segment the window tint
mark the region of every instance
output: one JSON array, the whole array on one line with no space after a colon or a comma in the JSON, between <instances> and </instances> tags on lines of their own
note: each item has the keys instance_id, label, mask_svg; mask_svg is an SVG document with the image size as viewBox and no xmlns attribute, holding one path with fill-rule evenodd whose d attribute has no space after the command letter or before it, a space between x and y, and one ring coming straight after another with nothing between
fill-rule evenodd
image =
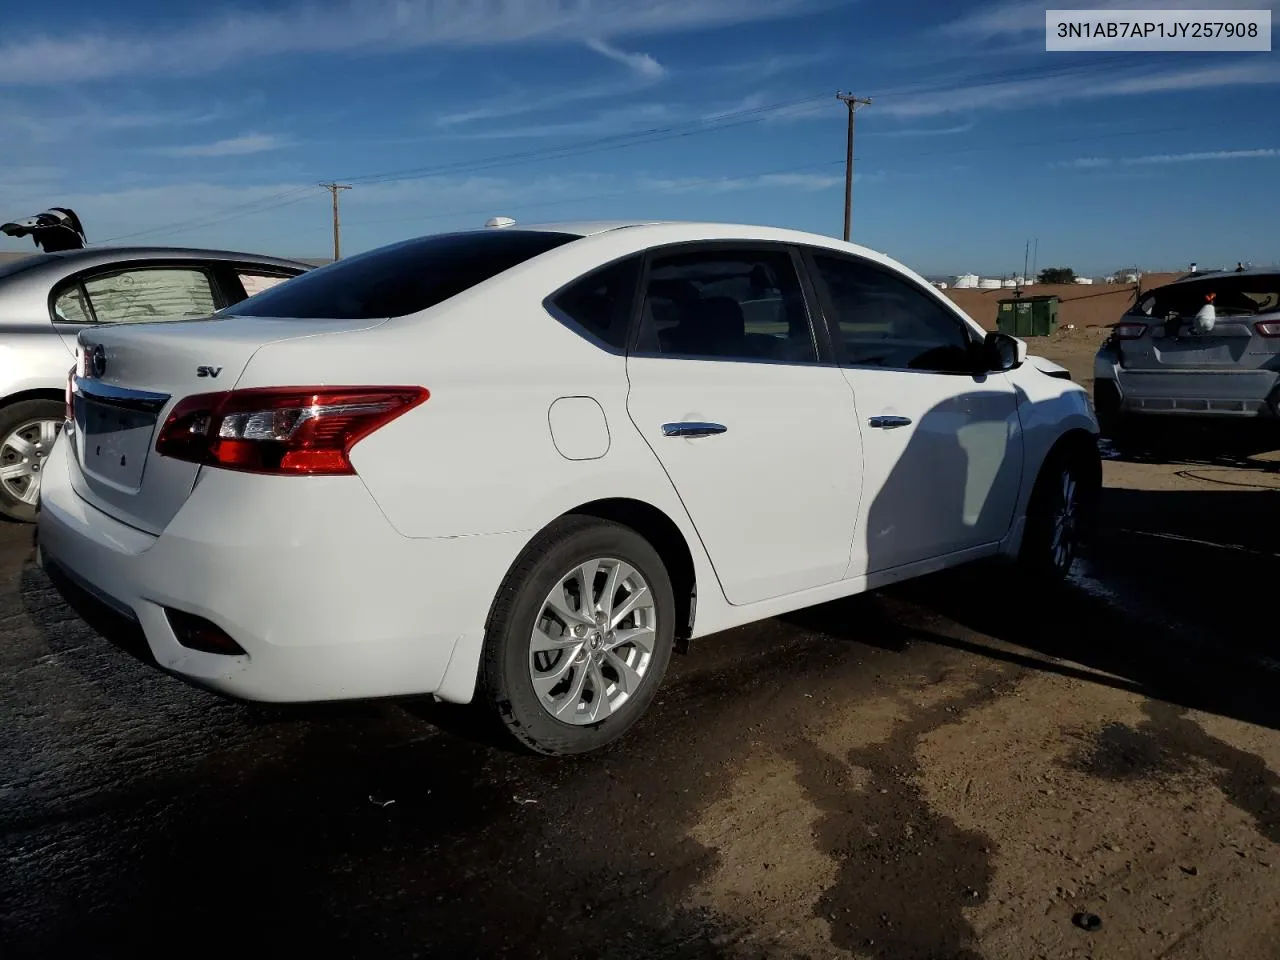
<instances>
[{"instance_id":1,"label":"window tint","mask_svg":"<svg viewBox=\"0 0 1280 960\"><path fill-rule=\"evenodd\" d=\"M579 238L570 234L505 229L428 236L395 244L329 264L245 300L227 311L236 315L304 319L368 319L403 316L429 308L542 253Z\"/></svg>"},{"instance_id":2,"label":"window tint","mask_svg":"<svg viewBox=\"0 0 1280 960\"><path fill-rule=\"evenodd\" d=\"M630 257L587 275L560 293L553 301L556 308L603 342L619 350L625 349L628 327L641 260L641 257Z\"/></svg>"},{"instance_id":3,"label":"window tint","mask_svg":"<svg viewBox=\"0 0 1280 960\"><path fill-rule=\"evenodd\" d=\"M914 284L882 268L856 260L815 255L814 262L819 280L826 288L845 364L940 371L966 371L972 368L969 337L961 321Z\"/></svg>"},{"instance_id":4,"label":"window tint","mask_svg":"<svg viewBox=\"0 0 1280 960\"><path fill-rule=\"evenodd\" d=\"M87 279L82 284L98 323L138 322L170 320L209 316L217 309L211 279L204 271L193 268L141 268Z\"/></svg>"},{"instance_id":5,"label":"window tint","mask_svg":"<svg viewBox=\"0 0 1280 960\"><path fill-rule=\"evenodd\" d=\"M760 251L715 250L653 258L643 303L639 350L646 353L740 360L768 360L793 363L815 362L817 358L813 336L801 288L790 254L786 250Z\"/></svg>"},{"instance_id":6,"label":"window tint","mask_svg":"<svg viewBox=\"0 0 1280 960\"><path fill-rule=\"evenodd\" d=\"M89 324L93 322L92 318L87 309L80 284L76 284L60 293L55 301L54 309L57 320L71 323L84 324Z\"/></svg>"}]
</instances>

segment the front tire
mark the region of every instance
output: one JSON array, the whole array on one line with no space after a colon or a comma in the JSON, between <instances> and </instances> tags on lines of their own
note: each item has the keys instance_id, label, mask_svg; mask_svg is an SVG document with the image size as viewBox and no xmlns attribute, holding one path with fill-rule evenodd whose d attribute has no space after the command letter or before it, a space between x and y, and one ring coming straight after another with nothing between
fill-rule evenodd
<instances>
[{"instance_id":1,"label":"front tire","mask_svg":"<svg viewBox=\"0 0 1280 960\"><path fill-rule=\"evenodd\" d=\"M675 604L670 578L660 557L647 540L626 526L589 517L571 516L552 524L529 544L500 587L487 626L481 681L483 693L507 728L522 743L538 753L569 756L596 750L620 738L632 727L652 701L670 660L674 638Z\"/></svg>"},{"instance_id":2,"label":"front tire","mask_svg":"<svg viewBox=\"0 0 1280 960\"><path fill-rule=\"evenodd\" d=\"M1083 443L1053 450L1043 465L1030 501L1019 559L1024 568L1038 578L1059 582L1066 577L1093 527L1101 484L1101 464L1096 448L1089 452Z\"/></svg>"},{"instance_id":3,"label":"front tire","mask_svg":"<svg viewBox=\"0 0 1280 960\"><path fill-rule=\"evenodd\" d=\"M0 410L0 515L12 521L32 524L37 518L40 476L64 420L63 404L50 400L36 399L15 403Z\"/></svg>"}]
</instances>

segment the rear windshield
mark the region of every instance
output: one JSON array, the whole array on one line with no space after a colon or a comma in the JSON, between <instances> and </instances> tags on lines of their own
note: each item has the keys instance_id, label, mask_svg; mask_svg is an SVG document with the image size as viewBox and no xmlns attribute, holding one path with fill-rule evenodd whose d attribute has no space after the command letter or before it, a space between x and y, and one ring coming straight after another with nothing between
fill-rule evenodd
<instances>
[{"instance_id":1,"label":"rear windshield","mask_svg":"<svg viewBox=\"0 0 1280 960\"><path fill-rule=\"evenodd\" d=\"M368 319L404 316L438 304L521 263L580 237L571 234L535 231L519 231L504 229L435 235L394 244L330 264L251 297L224 311L227 315L301 319Z\"/></svg>"},{"instance_id":2,"label":"rear windshield","mask_svg":"<svg viewBox=\"0 0 1280 960\"><path fill-rule=\"evenodd\" d=\"M1172 313L1182 317L1193 316L1208 302L1212 302L1217 316L1247 316L1276 312L1280 307L1280 274L1226 274L1197 280L1173 283L1142 294L1131 309L1129 313L1163 319Z\"/></svg>"}]
</instances>

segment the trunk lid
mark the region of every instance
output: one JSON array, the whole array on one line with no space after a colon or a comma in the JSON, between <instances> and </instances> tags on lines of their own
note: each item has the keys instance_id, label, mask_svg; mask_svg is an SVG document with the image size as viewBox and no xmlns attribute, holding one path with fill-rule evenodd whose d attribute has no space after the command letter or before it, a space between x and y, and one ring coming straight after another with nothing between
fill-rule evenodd
<instances>
[{"instance_id":1,"label":"trunk lid","mask_svg":"<svg viewBox=\"0 0 1280 960\"><path fill-rule=\"evenodd\" d=\"M74 429L67 433L78 469L73 470L72 486L83 499L121 522L156 535L162 531L190 495L201 467L155 454L157 433L174 404L190 395L232 390L255 353L265 345L309 337L353 332L378 326L386 320L281 320L229 316L197 320L90 328L79 334L74 395Z\"/></svg>"},{"instance_id":2,"label":"trunk lid","mask_svg":"<svg viewBox=\"0 0 1280 960\"><path fill-rule=\"evenodd\" d=\"M1257 354L1271 355L1272 351L1256 349L1255 322L1274 312L1280 302L1280 276L1270 272L1252 273L1215 274L1171 283L1141 295L1123 321L1144 323L1148 326L1140 338L1119 341L1121 366L1134 371L1158 371L1250 369L1259 365ZM1197 328L1196 313L1211 302L1216 314L1211 328L1201 333Z\"/></svg>"},{"instance_id":3,"label":"trunk lid","mask_svg":"<svg viewBox=\"0 0 1280 960\"><path fill-rule=\"evenodd\" d=\"M1205 333L1196 332L1192 317L1180 320L1176 334L1170 327L1174 325L1158 321L1151 323L1141 339L1119 341L1122 366L1126 369L1137 370L1184 369L1189 368L1228 369L1240 366L1255 335L1252 323L1228 318L1217 317L1212 331Z\"/></svg>"}]
</instances>

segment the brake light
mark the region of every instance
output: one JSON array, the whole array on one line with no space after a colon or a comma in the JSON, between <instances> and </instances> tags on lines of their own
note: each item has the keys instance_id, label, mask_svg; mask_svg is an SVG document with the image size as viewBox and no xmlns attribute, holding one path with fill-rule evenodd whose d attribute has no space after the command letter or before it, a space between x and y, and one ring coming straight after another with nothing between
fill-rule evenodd
<instances>
[{"instance_id":1,"label":"brake light","mask_svg":"<svg viewBox=\"0 0 1280 960\"><path fill-rule=\"evenodd\" d=\"M67 423L73 422L74 417L74 404L73 400L74 392L74 382L77 372L77 367L73 366L68 372L64 394L64 418Z\"/></svg>"},{"instance_id":2,"label":"brake light","mask_svg":"<svg viewBox=\"0 0 1280 960\"><path fill-rule=\"evenodd\" d=\"M1280 320L1273 320L1271 321L1260 321L1255 324L1255 329L1262 337L1280 337Z\"/></svg>"},{"instance_id":3,"label":"brake light","mask_svg":"<svg viewBox=\"0 0 1280 960\"><path fill-rule=\"evenodd\" d=\"M1143 336L1147 329L1147 324L1143 323L1126 321L1116 324L1114 328L1115 337L1120 340L1128 340L1137 339Z\"/></svg>"},{"instance_id":4,"label":"brake light","mask_svg":"<svg viewBox=\"0 0 1280 960\"><path fill-rule=\"evenodd\" d=\"M190 396L179 402L168 416L156 442L157 454L203 465L256 473L317 475L349 475L355 472L348 456L354 444L429 398L429 392L423 387L308 387L258 388Z\"/></svg>"}]
</instances>

